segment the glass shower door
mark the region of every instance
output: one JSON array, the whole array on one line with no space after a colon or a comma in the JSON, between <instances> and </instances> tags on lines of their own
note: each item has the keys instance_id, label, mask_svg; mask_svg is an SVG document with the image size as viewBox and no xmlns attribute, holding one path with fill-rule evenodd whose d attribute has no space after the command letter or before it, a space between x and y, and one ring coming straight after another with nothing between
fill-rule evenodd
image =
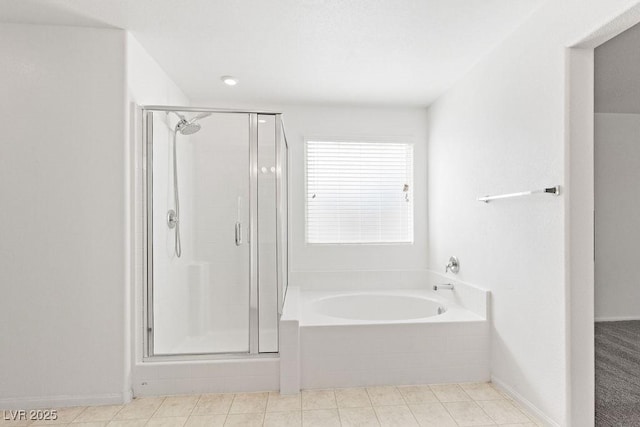
<instances>
[{"instance_id":1,"label":"glass shower door","mask_svg":"<svg viewBox=\"0 0 640 427\"><path fill-rule=\"evenodd\" d=\"M159 111L147 112L147 133L152 133L146 154L153 159L146 164L152 170L146 190L152 195L152 218L150 252L152 282L148 323L149 356L225 353L248 353L250 349L250 288L251 252L249 238L251 198L249 114L212 114L195 120L201 127L194 133L183 134L175 131L180 118L178 114ZM176 209L174 173L178 177L179 224L182 252L179 258L175 251L177 233L168 220L169 212ZM178 111L188 122L195 119L198 113ZM173 157L174 133L176 162Z\"/></svg>"}]
</instances>

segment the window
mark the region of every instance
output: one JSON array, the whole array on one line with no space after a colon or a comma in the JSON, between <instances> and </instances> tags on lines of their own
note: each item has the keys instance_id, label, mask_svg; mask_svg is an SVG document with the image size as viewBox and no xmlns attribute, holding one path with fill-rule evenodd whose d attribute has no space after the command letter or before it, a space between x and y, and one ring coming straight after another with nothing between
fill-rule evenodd
<instances>
[{"instance_id":1,"label":"window","mask_svg":"<svg viewBox=\"0 0 640 427\"><path fill-rule=\"evenodd\" d=\"M413 243L413 145L408 143L321 141L306 142L306 237L308 243L325 244L358 244Z\"/></svg>"}]
</instances>

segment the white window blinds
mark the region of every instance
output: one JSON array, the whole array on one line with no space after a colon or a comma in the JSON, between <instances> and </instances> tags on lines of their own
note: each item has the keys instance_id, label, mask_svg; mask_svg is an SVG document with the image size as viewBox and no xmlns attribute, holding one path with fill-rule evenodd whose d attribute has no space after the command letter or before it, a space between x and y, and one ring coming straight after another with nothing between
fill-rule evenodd
<instances>
[{"instance_id":1,"label":"white window blinds","mask_svg":"<svg viewBox=\"0 0 640 427\"><path fill-rule=\"evenodd\" d=\"M306 141L306 235L308 243L339 244L362 243L366 244L385 243L413 243L413 145L406 143L314 141Z\"/></svg>"}]
</instances>

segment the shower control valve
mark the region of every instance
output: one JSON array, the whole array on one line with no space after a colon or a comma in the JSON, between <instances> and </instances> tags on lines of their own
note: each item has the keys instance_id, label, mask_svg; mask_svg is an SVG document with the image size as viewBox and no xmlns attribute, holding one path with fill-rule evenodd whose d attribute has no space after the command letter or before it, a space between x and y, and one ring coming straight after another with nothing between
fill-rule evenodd
<instances>
[{"instance_id":1,"label":"shower control valve","mask_svg":"<svg viewBox=\"0 0 640 427\"><path fill-rule=\"evenodd\" d=\"M446 264L445 273L446 273L450 271L456 275L459 271L460 266L457 257L453 256L451 256L447 265Z\"/></svg>"}]
</instances>

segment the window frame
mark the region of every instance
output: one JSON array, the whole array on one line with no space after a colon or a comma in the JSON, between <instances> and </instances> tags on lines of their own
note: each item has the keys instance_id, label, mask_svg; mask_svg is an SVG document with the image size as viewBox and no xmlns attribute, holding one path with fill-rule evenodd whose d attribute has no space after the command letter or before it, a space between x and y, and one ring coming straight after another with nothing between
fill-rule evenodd
<instances>
[{"instance_id":1,"label":"window frame","mask_svg":"<svg viewBox=\"0 0 640 427\"><path fill-rule=\"evenodd\" d=\"M360 246L413 246L415 243L415 216L416 202L415 161L416 145L414 136L387 136L383 137L359 136L344 136L310 135L303 138L303 183L304 217L303 225L304 231L304 245L315 247ZM411 229L411 241L407 242L326 242L317 243L309 242L307 221L308 215L308 200L307 196L308 188L308 142L318 142L373 143L406 144L412 146L412 169L411 174L413 199L411 205L411 216L412 220Z\"/></svg>"}]
</instances>

